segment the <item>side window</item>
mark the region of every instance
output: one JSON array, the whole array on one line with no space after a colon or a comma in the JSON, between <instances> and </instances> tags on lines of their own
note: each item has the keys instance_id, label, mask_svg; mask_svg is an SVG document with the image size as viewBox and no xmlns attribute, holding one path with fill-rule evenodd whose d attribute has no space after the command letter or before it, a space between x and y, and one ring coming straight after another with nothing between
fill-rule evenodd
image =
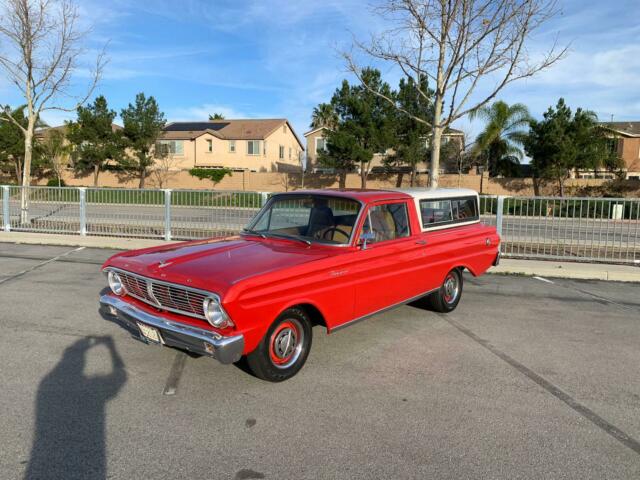
<instances>
[{"instance_id":1,"label":"side window","mask_svg":"<svg viewBox=\"0 0 640 480\"><path fill-rule=\"evenodd\" d=\"M422 219L422 223L425 228L428 226L443 223L448 223L452 221L451 200L420 200L420 211Z\"/></svg>"},{"instance_id":2,"label":"side window","mask_svg":"<svg viewBox=\"0 0 640 480\"><path fill-rule=\"evenodd\" d=\"M470 197L452 200L452 212L454 221L463 221L474 220L478 218L475 198Z\"/></svg>"},{"instance_id":3,"label":"side window","mask_svg":"<svg viewBox=\"0 0 640 480\"><path fill-rule=\"evenodd\" d=\"M420 211L423 227L426 228L433 226L452 224L477 220L479 219L476 197L465 197L461 198L444 199L428 200L420 200Z\"/></svg>"},{"instance_id":4,"label":"side window","mask_svg":"<svg viewBox=\"0 0 640 480\"><path fill-rule=\"evenodd\" d=\"M369 209L363 228L363 233L373 233L375 237L370 243L380 242L410 236L407 208L406 203L393 203L374 206Z\"/></svg>"}]
</instances>

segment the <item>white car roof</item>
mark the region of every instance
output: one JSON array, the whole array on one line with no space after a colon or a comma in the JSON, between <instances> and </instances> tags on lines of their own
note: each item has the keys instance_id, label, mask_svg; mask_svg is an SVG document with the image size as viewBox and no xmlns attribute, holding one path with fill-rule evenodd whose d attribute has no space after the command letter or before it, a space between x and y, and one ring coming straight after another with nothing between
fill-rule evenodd
<instances>
[{"instance_id":1,"label":"white car roof","mask_svg":"<svg viewBox=\"0 0 640 480\"><path fill-rule=\"evenodd\" d=\"M407 194L413 197L417 200L439 198L453 198L458 197L479 196L476 191L471 189L455 188L409 188L407 189L398 189L397 191Z\"/></svg>"}]
</instances>

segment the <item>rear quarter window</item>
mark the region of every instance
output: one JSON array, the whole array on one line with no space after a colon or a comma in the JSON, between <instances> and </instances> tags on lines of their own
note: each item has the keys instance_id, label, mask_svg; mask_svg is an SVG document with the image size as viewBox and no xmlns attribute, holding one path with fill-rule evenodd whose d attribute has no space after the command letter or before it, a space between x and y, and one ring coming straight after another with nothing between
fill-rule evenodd
<instances>
[{"instance_id":1,"label":"rear quarter window","mask_svg":"<svg viewBox=\"0 0 640 480\"><path fill-rule=\"evenodd\" d=\"M479 220L476 197L463 197L461 198L439 199L430 199L420 200L420 212L423 228L427 229L438 226L448 225L455 226L455 224Z\"/></svg>"}]
</instances>

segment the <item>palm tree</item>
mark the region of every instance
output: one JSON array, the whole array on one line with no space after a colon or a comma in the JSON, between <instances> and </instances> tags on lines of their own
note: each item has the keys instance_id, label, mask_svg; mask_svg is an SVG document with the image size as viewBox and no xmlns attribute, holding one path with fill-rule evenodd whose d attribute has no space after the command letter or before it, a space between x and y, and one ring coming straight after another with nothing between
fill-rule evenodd
<instances>
[{"instance_id":1,"label":"palm tree","mask_svg":"<svg viewBox=\"0 0 640 480\"><path fill-rule=\"evenodd\" d=\"M517 103L510 106L502 101L497 101L489 106L484 106L470 114L471 120L479 118L486 122L483 130L476 138L475 146L472 151L484 167L488 169L491 176L501 175L512 176L524 155L523 148L523 143L526 137L531 117L525 104Z\"/></svg>"},{"instance_id":2,"label":"palm tree","mask_svg":"<svg viewBox=\"0 0 640 480\"><path fill-rule=\"evenodd\" d=\"M332 105L328 103L322 103L315 107L314 107L312 115L312 121L310 127L315 128L325 127L331 129L335 128L338 122L338 117Z\"/></svg>"},{"instance_id":3,"label":"palm tree","mask_svg":"<svg viewBox=\"0 0 640 480\"><path fill-rule=\"evenodd\" d=\"M218 120L225 120L225 116L222 114L218 113L214 113L212 116L210 113L209 117L209 121Z\"/></svg>"}]
</instances>

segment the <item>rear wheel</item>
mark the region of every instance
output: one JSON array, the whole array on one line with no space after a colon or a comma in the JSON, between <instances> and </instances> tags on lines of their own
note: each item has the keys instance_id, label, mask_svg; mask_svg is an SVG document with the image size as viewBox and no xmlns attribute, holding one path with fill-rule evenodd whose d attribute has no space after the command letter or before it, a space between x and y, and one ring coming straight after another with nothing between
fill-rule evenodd
<instances>
[{"instance_id":1,"label":"rear wheel","mask_svg":"<svg viewBox=\"0 0 640 480\"><path fill-rule=\"evenodd\" d=\"M292 377L302 368L308 356L312 341L312 332L311 323L307 315L302 309L292 308L283 312L271 326L256 349L247 356L247 362L252 372L261 379L273 382L279 382Z\"/></svg>"},{"instance_id":2,"label":"rear wheel","mask_svg":"<svg viewBox=\"0 0 640 480\"><path fill-rule=\"evenodd\" d=\"M460 269L453 269L447 274L441 287L435 292L431 294L428 298L431 308L437 312L446 313L453 311L457 306L461 297L463 286L463 278Z\"/></svg>"}]
</instances>

